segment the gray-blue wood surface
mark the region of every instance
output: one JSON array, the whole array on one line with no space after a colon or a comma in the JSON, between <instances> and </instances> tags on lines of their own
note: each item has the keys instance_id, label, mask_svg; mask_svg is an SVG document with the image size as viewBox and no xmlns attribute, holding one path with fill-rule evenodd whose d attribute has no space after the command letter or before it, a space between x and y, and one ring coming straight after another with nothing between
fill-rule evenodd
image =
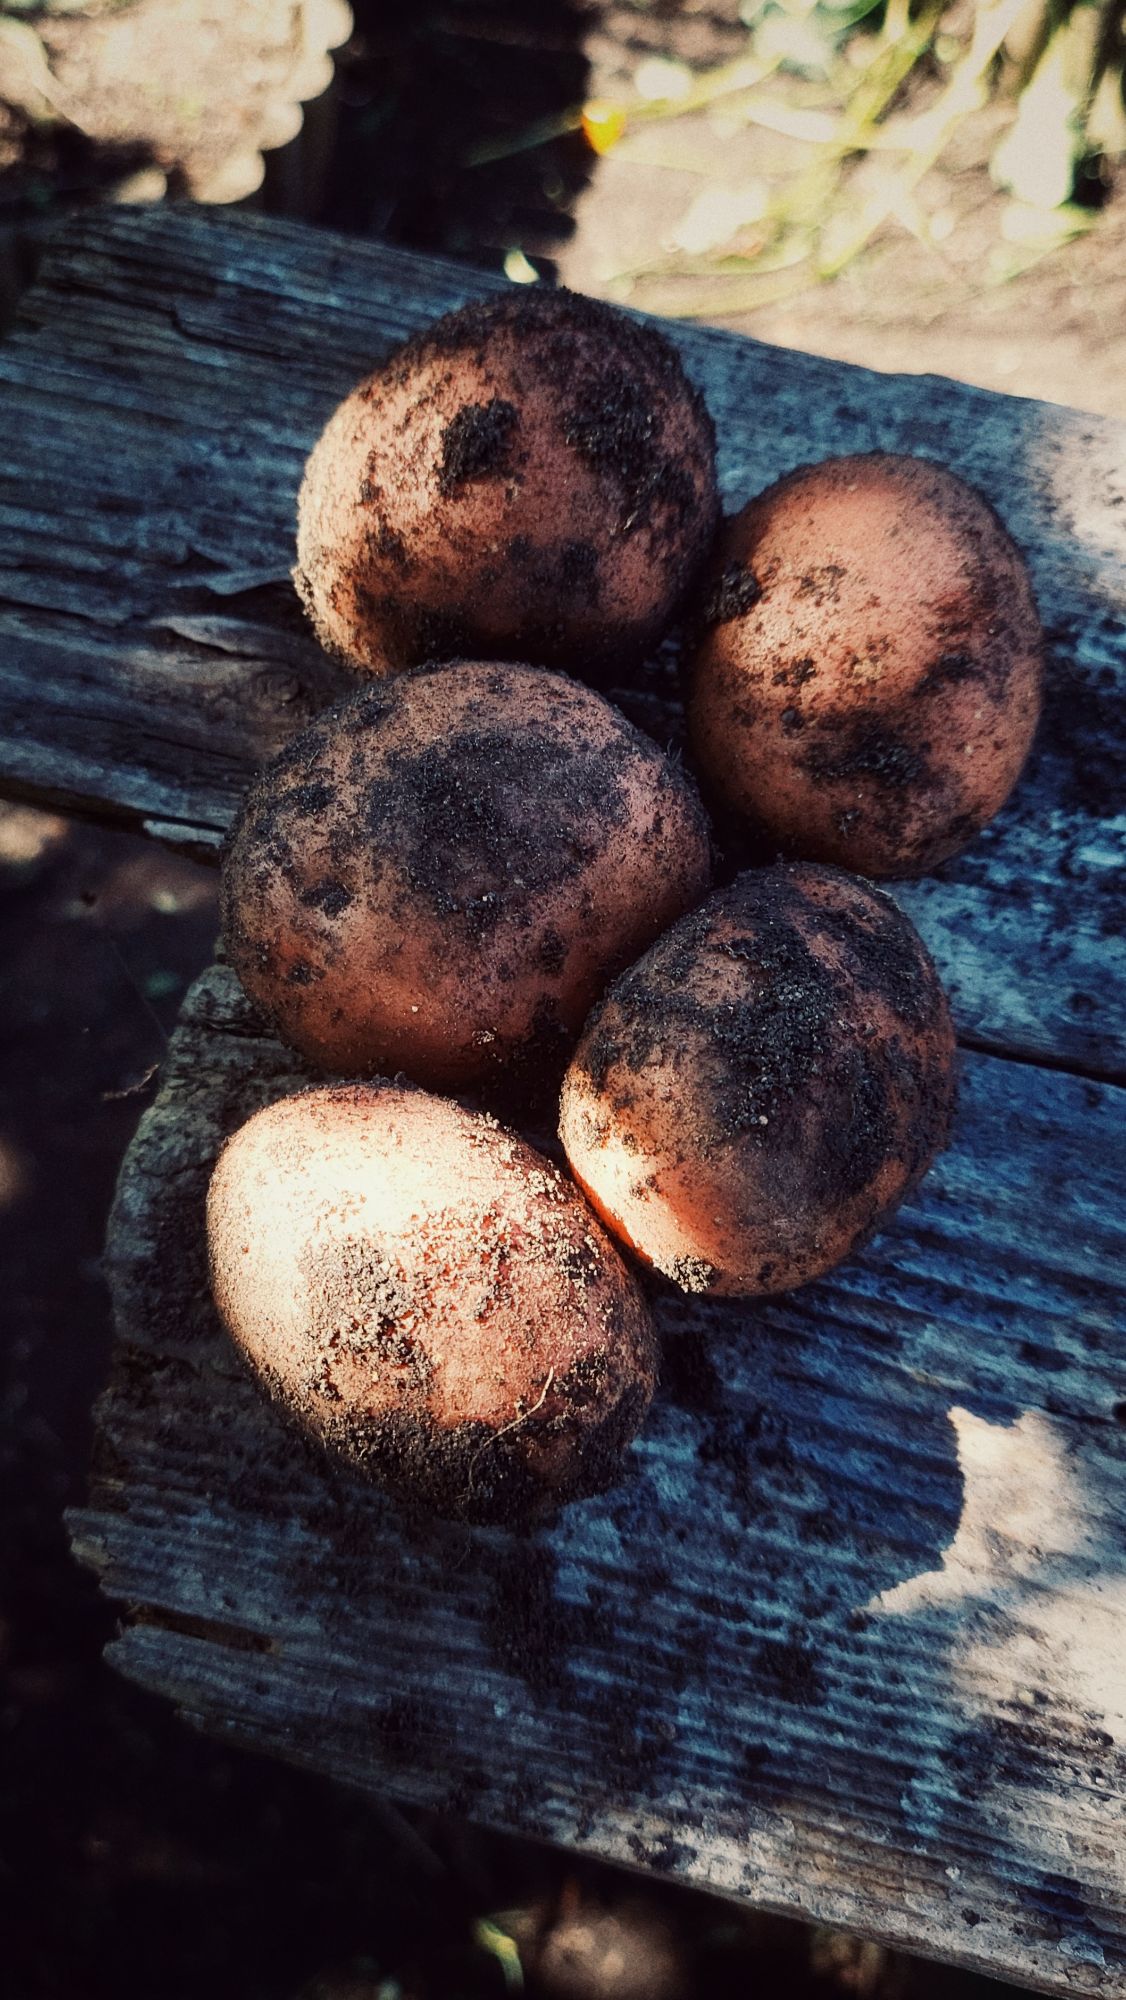
<instances>
[{"instance_id":1,"label":"gray-blue wood surface","mask_svg":"<svg viewBox=\"0 0 1126 2000\"><path fill-rule=\"evenodd\" d=\"M109 1247L120 1334L88 1508L72 1520L77 1549L127 1609L114 1659L206 1726L357 1783L591 1849L1059 1992L1126 1993L1126 1169L1122 759L1126 641L1126 433L1100 421L927 378L881 377L710 331L672 330L716 417L725 495L735 503L799 460L878 445L933 454L975 480L1027 550L1052 646L1048 716L1030 771L994 828L935 878L901 888L951 986L964 1052L963 1098L951 1148L890 1230L826 1281L766 1306L656 1300L666 1354L663 1388L619 1487L528 1537L414 1521L295 1441L250 1383L213 1318L202 1263L201 1196L220 1135L298 1075L218 966L198 984L122 1176ZM294 496L304 454L339 395L401 335L492 282L476 273L292 227L176 210L91 217L61 239L0 364L0 788L214 851L256 761L341 685L303 627L290 586ZM621 697L659 728L670 720L650 688Z\"/></svg>"}]
</instances>

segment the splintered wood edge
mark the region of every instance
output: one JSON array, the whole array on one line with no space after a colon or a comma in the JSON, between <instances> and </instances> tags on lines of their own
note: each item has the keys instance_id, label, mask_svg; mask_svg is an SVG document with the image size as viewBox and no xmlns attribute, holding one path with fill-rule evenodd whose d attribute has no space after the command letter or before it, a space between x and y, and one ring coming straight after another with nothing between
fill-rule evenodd
<instances>
[{"instance_id":1,"label":"splintered wood edge","mask_svg":"<svg viewBox=\"0 0 1126 2000\"><path fill-rule=\"evenodd\" d=\"M223 1131L305 1077L293 1057L262 1036L228 969L212 968L189 995L159 1100L144 1117L122 1175L109 1246L120 1334L114 1381L102 1402L92 1505L70 1518L77 1551L131 1610L113 1662L208 1729L354 1784L582 1848L1054 1992L1122 1992L1126 1929L1119 1855L1126 1837L1120 1742L1064 1703L1050 1732L1020 1753L1041 1775L1027 1796L1011 1785L1002 1826L958 1789L959 1725L1003 1685L979 1664L952 1723L929 1667L949 1639L941 1603L955 1549L928 1511L935 1470L915 1455L919 1389L931 1399L936 1452L953 1406L971 1402L998 1412L1014 1490L985 1488L991 1529L1025 1552L1045 1522L1019 1516L1025 1482L1066 1515L1060 1463L1083 1467L1087 1541L1120 1545L1126 1525L1123 1434L1113 1419L1123 1368L1106 1320L1110 1274L1121 1267L1124 1220L1110 1209L1123 1093L983 1057L968 1059L969 1136L984 1155L994 1126L1010 1181L989 1193L990 1161L961 1149L896 1229L832 1281L763 1313L756 1343L732 1341L733 1311L667 1301L660 1314L680 1342L714 1332L728 1392L786 1411L810 1393L857 1401L843 1434L820 1414L815 1439L831 1505L844 1507L865 1425L878 1434L866 1514L878 1522L923 1481L909 1577L883 1594L934 1593L871 1655L833 1612L819 1637L818 1670L831 1694L828 1708L785 1702L756 1726L781 1748L784 1774L731 1797L731 1737L746 1729L750 1619L791 1612L798 1596L843 1582L869 1604L887 1564L868 1538L840 1548L759 1527L733 1542L723 1460L686 1474L686 1448L705 1419L664 1400L633 1454L633 1478L605 1502L567 1510L557 1529L525 1543L496 1531L409 1528L380 1496L335 1479L266 1409L214 1324L203 1265L198 1192ZM533 1688L489 1649L481 1605L497 1578L548 1562L554 1590L532 1609L556 1624L567 1667L559 1687ZM1045 1146L1058 1153L1064 1240L1076 1238L1068 1273L1050 1242L1041 1265L1031 1203ZM673 1523L690 1523L671 1605L655 1611L633 1573L675 1545ZM694 1641L678 1635L707 1564L720 1596ZM629 1733L635 1709L643 1716L642 1763L615 1774L613 1731ZM683 1647L701 1710L681 1740L683 1699L668 1691ZM587 1646L588 1591L606 1586L606 1646ZM994 1423L965 1415L958 1439L964 1473ZM972 1576L970 1634L990 1631L989 1590ZM1004 1684L1005 1730L1020 1730L1020 1689ZM908 1328L906 1351L886 1361L882 1349L897 1324ZM980 1787L988 1794L995 1741L982 1739ZM780 1554L791 1565L780 1587L768 1566ZM873 1719L858 1738L857 1701Z\"/></svg>"}]
</instances>

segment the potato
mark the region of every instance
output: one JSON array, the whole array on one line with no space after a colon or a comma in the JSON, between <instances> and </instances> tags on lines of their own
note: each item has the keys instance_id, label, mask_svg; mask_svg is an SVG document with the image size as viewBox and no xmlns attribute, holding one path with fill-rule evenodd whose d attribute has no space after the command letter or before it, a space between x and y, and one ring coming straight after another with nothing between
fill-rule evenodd
<instances>
[{"instance_id":1,"label":"potato","mask_svg":"<svg viewBox=\"0 0 1126 2000\"><path fill-rule=\"evenodd\" d=\"M340 1073L399 1072L437 1088L504 1087L512 1099L554 1088L586 1014L609 980L709 887L710 847L702 806L682 771L599 695L562 676L515 664L460 663L421 670L372 687L319 717L282 752L252 790L230 843L223 870L222 905L225 948L247 991L283 1037L319 1068Z\"/></svg>"},{"instance_id":2,"label":"potato","mask_svg":"<svg viewBox=\"0 0 1126 2000\"><path fill-rule=\"evenodd\" d=\"M820 1275L853 1252L915 1186L945 1138L954 1100L954 1039L948 1008L930 959L909 921L885 893L830 868L793 864L744 874L674 926L613 986L585 1029L563 1084L560 1131L572 1172L606 1223L652 1265L689 1291L736 1294L778 1293Z\"/></svg>"},{"instance_id":3,"label":"potato","mask_svg":"<svg viewBox=\"0 0 1126 2000\"><path fill-rule=\"evenodd\" d=\"M1024 561L989 504L950 471L922 459L872 453L799 468L768 489L725 526L706 599L706 628L691 670L690 733L705 786L768 850L836 862L868 876L903 876L925 872L964 847L999 810L1015 784L1033 739L1042 699L1042 634Z\"/></svg>"},{"instance_id":4,"label":"potato","mask_svg":"<svg viewBox=\"0 0 1126 2000\"><path fill-rule=\"evenodd\" d=\"M712 421L670 343L657 331L601 303L560 290L502 295L444 317L408 344L341 403L309 458L299 500L297 585L323 645L368 674L382 675L419 662L462 654L528 660L603 680L642 656L660 638L709 550L718 520Z\"/></svg>"},{"instance_id":5,"label":"potato","mask_svg":"<svg viewBox=\"0 0 1126 2000\"><path fill-rule=\"evenodd\" d=\"M443 1513L481 1520L521 1518L610 1483L651 1399L655 1377L654 1340L645 1302L613 1247L559 1170L493 1120L408 1086L379 1081L320 1087L282 1099L255 1114L225 1145L213 1174L206 1207L212 1286L220 1316L267 1390L311 1435L379 1484Z\"/></svg>"}]
</instances>

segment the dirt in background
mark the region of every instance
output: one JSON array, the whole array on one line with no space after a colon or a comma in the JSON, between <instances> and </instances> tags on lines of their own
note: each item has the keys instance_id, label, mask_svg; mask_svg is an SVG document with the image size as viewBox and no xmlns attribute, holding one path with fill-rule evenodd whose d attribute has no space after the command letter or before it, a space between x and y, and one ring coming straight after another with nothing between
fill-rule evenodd
<instances>
[{"instance_id":1,"label":"dirt in background","mask_svg":"<svg viewBox=\"0 0 1126 2000\"><path fill-rule=\"evenodd\" d=\"M1007 201L991 180L986 163L1009 112L994 103L965 118L941 159L914 191L920 213L937 220L939 240L924 244L900 222L884 223L867 250L835 280L811 287L783 303L731 309L731 277L658 275L693 202L706 189L777 188L810 165L812 149L781 132L726 122L722 106L637 128L596 164L590 182L575 200L575 228L559 257L560 274L566 283L655 312L685 312L766 341L885 371L946 375L996 391L1040 398L1126 420L1126 162L1088 233L1045 255L1007 243L1001 231ZM692 65L716 64L746 49L745 33L710 9L709 33L686 17L676 29L618 6L588 40L592 93L629 98L636 63L648 52L669 49ZM921 107L933 90L923 67L905 91L904 108ZM1004 276L1015 260L1028 267Z\"/></svg>"}]
</instances>

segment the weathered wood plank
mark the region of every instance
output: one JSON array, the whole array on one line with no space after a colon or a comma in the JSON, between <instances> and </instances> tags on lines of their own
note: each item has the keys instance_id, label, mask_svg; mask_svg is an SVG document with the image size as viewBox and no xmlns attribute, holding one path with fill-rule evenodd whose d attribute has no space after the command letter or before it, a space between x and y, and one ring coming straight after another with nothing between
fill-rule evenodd
<instances>
[{"instance_id":1,"label":"weathered wood plank","mask_svg":"<svg viewBox=\"0 0 1126 2000\"><path fill-rule=\"evenodd\" d=\"M1126 1679L1121 1662L1126 1441L1122 1306L1123 1092L1081 1077L970 1055L956 1144L886 1237L819 1287L760 1309L661 1300L667 1383L621 1490L527 1539L411 1521L295 1443L250 1385L213 1319L202 1266L201 1194L220 1134L298 1074L291 1057L261 1038L228 973L201 982L122 1179L110 1252L122 1332L90 1506L74 1523L80 1549L132 1611L115 1657L210 1726L353 1780L634 1860L1062 1992L1126 1992ZM251 219L165 212L90 218L60 241L20 332L0 352L0 785L143 825L204 851L219 841L254 764L344 683L304 631L289 582L294 492L306 449L338 395L398 337L493 281L455 267ZM1113 426L943 383L878 377L701 330L674 331L717 416L725 494L736 502L799 459L879 444L945 457L990 493L1029 552L1054 647L1051 711L1033 767L1003 819L941 877L903 889L954 992L963 1039L1105 1076L1126 1071L1121 784L1126 603L1126 447ZM650 685L621 695L659 732L677 721Z\"/></svg>"},{"instance_id":2,"label":"weathered wood plank","mask_svg":"<svg viewBox=\"0 0 1126 2000\"><path fill-rule=\"evenodd\" d=\"M304 631L290 585L295 491L306 451L338 397L401 336L498 280L439 261L256 218L166 208L89 216L60 236L19 329L0 351L0 790L138 824L213 853L255 764L343 683ZM735 504L799 460L875 445L930 453L953 464L993 498L1028 553L1053 647L1050 710L1035 759L1010 807L967 855L901 893L935 952L968 1040L1106 1076L1126 1076L1126 966L1122 791L1126 704L1126 427L929 378L881 376L702 328L670 327L717 420L724 495ZM673 709L649 698L634 711L658 731L676 727Z\"/></svg>"},{"instance_id":3,"label":"weathered wood plank","mask_svg":"<svg viewBox=\"0 0 1126 2000\"><path fill-rule=\"evenodd\" d=\"M663 1387L619 1489L527 1537L413 1520L296 1441L246 1378L208 1300L202 1238L202 1192L221 1134L302 1077L293 1057L262 1037L229 971L217 966L192 990L155 1107L144 1118L121 1179L109 1250L120 1336L114 1379L100 1406L98 1459L89 1509L71 1519L79 1551L130 1610L112 1658L206 1726L355 1783L577 1845L1064 1994L1126 1993L1126 1364L1121 1284L1125 1243L1126 1091L971 1053L952 1147L887 1234L825 1282L763 1306L656 1298L666 1351Z\"/></svg>"}]
</instances>

